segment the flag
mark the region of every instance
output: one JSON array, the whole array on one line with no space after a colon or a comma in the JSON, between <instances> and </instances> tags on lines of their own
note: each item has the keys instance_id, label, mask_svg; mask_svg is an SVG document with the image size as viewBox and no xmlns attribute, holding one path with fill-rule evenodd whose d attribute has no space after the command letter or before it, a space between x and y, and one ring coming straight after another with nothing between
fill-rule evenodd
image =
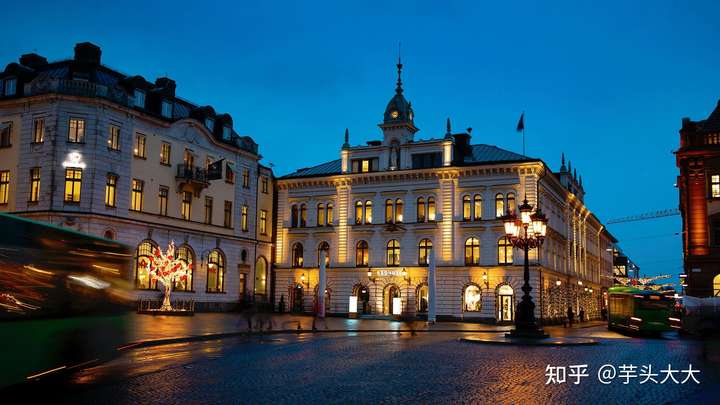
<instances>
[{"instance_id":1,"label":"flag","mask_svg":"<svg viewBox=\"0 0 720 405\"><path fill-rule=\"evenodd\" d=\"M210 180L217 180L222 179L222 163L224 159L224 158L212 163L208 166L207 173L207 179Z\"/></svg>"},{"instance_id":2,"label":"flag","mask_svg":"<svg viewBox=\"0 0 720 405\"><path fill-rule=\"evenodd\" d=\"M524 112L523 112L520 117L518 122L516 130L517 132L521 132L524 131Z\"/></svg>"}]
</instances>

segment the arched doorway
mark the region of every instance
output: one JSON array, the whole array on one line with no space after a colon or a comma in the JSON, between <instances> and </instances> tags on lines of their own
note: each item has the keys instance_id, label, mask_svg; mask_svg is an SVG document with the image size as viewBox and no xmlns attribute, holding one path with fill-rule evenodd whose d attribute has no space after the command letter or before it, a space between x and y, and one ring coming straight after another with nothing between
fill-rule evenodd
<instances>
[{"instance_id":1,"label":"arched doorway","mask_svg":"<svg viewBox=\"0 0 720 405\"><path fill-rule=\"evenodd\" d=\"M507 284L503 284L498 289L498 322L512 322L514 318L514 291L512 287Z\"/></svg>"},{"instance_id":2,"label":"arched doorway","mask_svg":"<svg viewBox=\"0 0 720 405\"><path fill-rule=\"evenodd\" d=\"M291 312L303 312L303 288L301 284L296 284L291 291Z\"/></svg>"},{"instance_id":3,"label":"arched doorway","mask_svg":"<svg viewBox=\"0 0 720 405\"><path fill-rule=\"evenodd\" d=\"M391 284L386 286L384 291L383 298L383 311L384 315L391 315L402 312L402 308L396 308L397 305L401 305L397 302L400 300L395 300L395 298L400 298L400 289L395 284Z\"/></svg>"},{"instance_id":4,"label":"arched doorway","mask_svg":"<svg viewBox=\"0 0 720 405\"><path fill-rule=\"evenodd\" d=\"M416 311L419 313L428 313L429 297L429 288L427 284L422 284L417 288L416 295Z\"/></svg>"},{"instance_id":5,"label":"arched doorway","mask_svg":"<svg viewBox=\"0 0 720 405\"><path fill-rule=\"evenodd\" d=\"M352 292L353 296L357 297L358 311L361 314L371 314L370 301L370 297L369 288L361 284L356 284L353 288Z\"/></svg>"}]
</instances>

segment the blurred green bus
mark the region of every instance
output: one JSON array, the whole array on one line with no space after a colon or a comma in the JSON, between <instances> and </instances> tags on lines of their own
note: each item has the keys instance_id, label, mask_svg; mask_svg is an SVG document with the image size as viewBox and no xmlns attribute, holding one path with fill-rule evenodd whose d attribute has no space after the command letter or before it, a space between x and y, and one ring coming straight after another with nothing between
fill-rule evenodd
<instances>
[{"instance_id":1,"label":"blurred green bus","mask_svg":"<svg viewBox=\"0 0 720 405\"><path fill-rule=\"evenodd\" d=\"M611 287L608 291L608 328L643 333L658 333L673 330L671 324L675 320L672 316L675 302L673 298L656 291L639 289L631 287Z\"/></svg>"}]
</instances>

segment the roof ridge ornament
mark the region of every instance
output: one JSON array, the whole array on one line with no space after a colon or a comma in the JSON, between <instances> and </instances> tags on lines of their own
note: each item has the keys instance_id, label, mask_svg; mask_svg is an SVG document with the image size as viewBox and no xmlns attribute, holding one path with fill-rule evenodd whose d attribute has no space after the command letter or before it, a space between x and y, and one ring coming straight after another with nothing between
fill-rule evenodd
<instances>
[{"instance_id":1,"label":"roof ridge ornament","mask_svg":"<svg viewBox=\"0 0 720 405\"><path fill-rule=\"evenodd\" d=\"M344 139L343 149L349 148L350 147L349 142L349 129L347 128L345 128Z\"/></svg>"},{"instance_id":2,"label":"roof ridge ornament","mask_svg":"<svg viewBox=\"0 0 720 405\"><path fill-rule=\"evenodd\" d=\"M396 94L402 94L403 92L401 76L403 65L401 61L401 42L398 42L398 61L397 65L398 75L396 90Z\"/></svg>"},{"instance_id":3,"label":"roof ridge ornament","mask_svg":"<svg viewBox=\"0 0 720 405\"><path fill-rule=\"evenodd\" d=\"M445 138L450 138L451 136L452 135L450 118L448 116L446 123L446 131Z\"/></svg>"}]
</instances>

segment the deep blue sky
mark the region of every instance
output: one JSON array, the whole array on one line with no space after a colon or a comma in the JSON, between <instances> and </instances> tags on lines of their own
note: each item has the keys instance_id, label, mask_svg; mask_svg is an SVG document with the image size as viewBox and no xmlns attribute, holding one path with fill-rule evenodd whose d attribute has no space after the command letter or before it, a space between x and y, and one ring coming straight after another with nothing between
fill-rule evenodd
<instances>
[{"instance_id":1,"label":"deep blue sky","mask_svg":"<svg viewBox=\"0 0 720 405\"><path fill-rule=\"evenodd\" d=\"M3 6L3 22L0 26L0 63L8 63L33 50L53 60L70 57L74 43L87 40L102 46L104 63L128 74L140 74L151 80L165 74L177 81L179 95L196 103L213 105L217 111L232 113L237 132L252 136L260 145L265 163L274 163L276 175L337 158L345 127L349 128L353 145L377 138L385 105L393 93L398 41L402 41L405 93L414 106L420 138L443 136L446 116L457 130L473 126L473 142L494 144L520 153L522 140L514 130L519 114L525 109L528 155L540 157L556 170L563 151L583 176L589 208L603 220L678 206L677 190L673 186L677 172L671 151L677 147L681 117L706 118L720 97L720 55L717 51L719 1L581 2L507 2L503 5L474 2L346 2L254 2L231 4L171 1L107 4L98 1L48 2L12 2ZM648 274L681 272L680 218L676 217L609 226L626 251Z\"/></svg>"}]
</instances>

